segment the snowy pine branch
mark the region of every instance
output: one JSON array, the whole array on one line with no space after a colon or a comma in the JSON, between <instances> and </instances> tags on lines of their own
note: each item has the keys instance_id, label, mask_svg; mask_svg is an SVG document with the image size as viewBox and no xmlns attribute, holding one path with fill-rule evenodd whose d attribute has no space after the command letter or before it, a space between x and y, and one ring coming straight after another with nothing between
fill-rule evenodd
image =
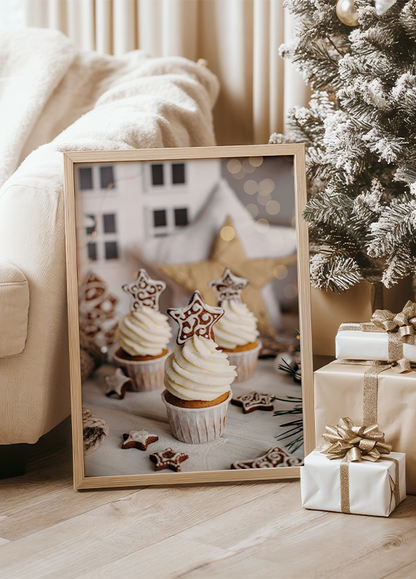
<instances>
[{"instance_id":1,"label":"snowy pine branch","mask_svg":"<svg viewBox=\"0 0 416 579\"><path fill-rule=\"evenodd\" d=\"M322 289L338 292L345 291L360 281L361 275L358 265L351 257L336 256L326 256L322 254L317 254L311 258L311 281L313 286Z\"/></svg>"},{"instance_id":2,"label":"snowy pine branch","mask_svg":"<svg viewBox=\"0 0 416 579\"><path fill-rule=\"evenodd\" d=\"M402 202L395 200L388 206L384 208L378 221L371 225L372 240L368 248L368 254L372 257L387 257L395 252L396 248L410 239L413 239L416 233L416 200L412 199L413 200Z\"/></svg>"}]
</instances>

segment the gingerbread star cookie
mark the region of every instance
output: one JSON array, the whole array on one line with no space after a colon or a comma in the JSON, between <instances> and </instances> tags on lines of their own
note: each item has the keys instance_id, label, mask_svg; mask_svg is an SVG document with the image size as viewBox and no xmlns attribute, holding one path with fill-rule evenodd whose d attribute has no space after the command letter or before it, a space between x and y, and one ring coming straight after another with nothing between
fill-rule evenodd
<instances>
[{"instance_id":1,"label":"gingerbread star cookie","mask_svg":"<svg viewBox=\"0 0 416 579\"><path fill-rule=\"evenodd\" d=\"M115 395L120 399L124 399L124 397L129 385L132 385L133 383L132 379L124 375L120 367L115 372L112 376L106 376L105 378L107 385L106 396L109 397Z\"/></svg>"},{"instance_id":2,"label":"gingerbread star cookie","mask_svg":"<svg viewBox=\"0 0 416 579\"><path fill-rule=\"evenodd\" d=\"M178 452L174 452L171 448L168 448L163 451L154 453L149 456L150 460L155 464L155 470L158 471L168 468L177 472L181 471L181 463L189 458L187 454Z\"/></svg>"},{"instance_id":3,"label":"gingerbread star cookie","mask_svg":"<svg viewBox=\"0 0 416 579\"><path fill-rule=\"evenodd\" d=\"M142 306L146 306L158 311L159 309L159 300L160 296L166 288L166 284L160 280L152 280L145 269L140 269L136 280L132 283L123 285L122 288L126 293L130 294L133 300L132 307L131 306L132 311L139 309Z\"/></svg>"},{"instance_id":4,"label":"gingerbread star cookie","mask_svg":"<svg viewBox=\"0 0 416 579\"><path fill-rule=\"evenodd\" d=\"M207 305L204 301L199 291L195 291L188 305L183 308L169 308L167 312L179 325L179 329L177 337L177 342L179 345L183 344L194 335L198 337L214 340L214 335L213 326L224 314L224 310L221 308Z\"/></svg>"},{"instance_id":5,"label":"gingerbread star cookie","mask_svg":"<svg viewBox=\"0 0 416 579\"><path fill-rule=\"evenodd\" d=\"M222 275L219 279L209 281L208 285L215 291L218 304L221 305L223 301L234 301L242 303L242 290L248 285L248 280L237 276L232 273L229 267L226 267Z\"/></svg>"},{"instance_id":6,"label":"gingerbread star cookie","mask_svg":"<svg viewBox=\"0 0 416 579\"><path fill-rule=\"evenodd\" d=\"M144 430L137 431L133 430L128 433L123 434L124 441L121 448L124 449L136 448L143 451L147 450L148 445L153 443L160 439L156 434L150 434L147 430L143 429Z\"/></svg>"},{"instance_id":7,"label":"gingerbread star cookie","mask_svg":"<svg viewBox=\"0 0 416 579\"><path fill-rule=\"evenodd\" d=\"M272 411L274 410L273 401L273 396L267 394L261 393L254 391L252 391L231 399L231 403L234 405L241 406L244 414L256 411L254 410Z\"/></svg>"},{"instance_id":8,"label":"gingerbread star cookie","mask_svg":"<svg viewBox=\"0 0 416 579\"><path fill-rule=\"evenodd\" d=\"M243 469L266 468L274 468L296 466L301 466L304 461L300 458L291 456L282 449L276 446L268 450L267 453L253 460L235 462L231 465L231 469Z\"/></svg>"}]
</instances>

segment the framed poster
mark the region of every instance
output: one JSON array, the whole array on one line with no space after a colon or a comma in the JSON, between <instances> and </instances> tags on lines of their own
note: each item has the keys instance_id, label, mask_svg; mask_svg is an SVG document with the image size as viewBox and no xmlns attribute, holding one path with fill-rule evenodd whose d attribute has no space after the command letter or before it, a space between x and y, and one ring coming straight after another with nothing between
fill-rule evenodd
<instances>
[{"instance_id":1,"label":"framed poster","mask_svg":"<svg viewBox=\"0 0 416 579\"><path fill-rule=\"evenodd\" d=\"M104 152L73 152L65 154L66 232L75 489L144 485L263 480L298 477L303 456L313 448L313 391L307 227L301 216L307 198L303 144L196 148L154 149Z\"/></svg>"}]
</instances>

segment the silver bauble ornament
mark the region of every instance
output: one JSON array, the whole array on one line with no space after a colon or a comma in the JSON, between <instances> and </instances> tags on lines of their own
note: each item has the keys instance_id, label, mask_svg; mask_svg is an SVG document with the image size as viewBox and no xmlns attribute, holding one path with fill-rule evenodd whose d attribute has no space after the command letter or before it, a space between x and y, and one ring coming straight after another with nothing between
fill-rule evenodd
<instances>
[{"instance_id":1,"label":"silver bauble ornament","mask_svg":"<svg viewBox=\"0 0 416 579\"><path fill-rule=\"evenodd\" d=\"M358 13L355 6L354 0L338 0L336 7L336 13L340 21L344 24L350 27L354 27L358 25Z\"/></svg>"}]
</instances>

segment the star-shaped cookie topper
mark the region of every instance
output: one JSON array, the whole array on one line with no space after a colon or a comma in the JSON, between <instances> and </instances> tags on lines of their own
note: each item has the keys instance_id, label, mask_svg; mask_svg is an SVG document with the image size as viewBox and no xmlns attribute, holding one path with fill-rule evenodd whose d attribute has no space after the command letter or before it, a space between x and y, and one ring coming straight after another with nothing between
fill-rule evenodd
<instances>
[{"instance_id":1,"label":"star-shaped cookie topper","mask_svg":"<svg viewBox=\"0 0 416 579\"><path fill-rule=\"evenodd\" d=\"M179 325L179 329L177 337L177 344L183 344L194 335L208 339L214 340L214 335L213 326L223 315L225 311L221 308L207 305L204 301L199 291L195 291L188 305L182 308L169 308L167 312Z\"/></svg>"},{"instance_id":2,"label":"star-shaped cookie topper","mask_svg":"<svg viewBox=\"0 0 416 579\"><path fill-rule=\"evenodd\" d=\"M133 299L131 310L133 311L138 309L142 306L146 306L158 311L159 309L159 299L162 292L166 289L166 285L163 281L151 279L145 269L140 269L136 280L132 283L123 285L122 288L125 292L131 295Z\"/></svg>"},{"instance_id":3,"label":"star-shaped cookie topper","mask_svg":"<svg viewBox=\"0 0 416 579\"><path fill-rule=\"evenodd\" d=\"M189 457L187 454L173 451L171 448L168 448L163 451L154 453L149 455L149 459L155 464L155 470L157 471L168 468L177 472L181 471L180 463L188 459Z\"/></svg>"},{"instance_id":4,"label":"star-shaped cookie topper","mask_svg":"<svg viewBox=\"0 0 416 579\"><path fill-rule=\"evenodd\" d=\"M133 384L132 379L127 376L125 376L120 367L115 372L112 376L106 376L105 379L107 384L106 395L108 397L115 395L120 399L124 399L125 394L128 387Z\"/></svg>"},{"instance_id":5,"label":"star-shaped cookie topper","mask_svg":"<svg viewBox=\"0 0 416 579\"><path fill-rule=\"evenodd\" d=\"M233 300L242 303L242 290L248 285L248 280L237 276L232 273L229 267L226 267L220 279L208 281L208 285L216 292L218 305L221 305L223 301L228 301Z\"/></svg>"}]
</instances>

